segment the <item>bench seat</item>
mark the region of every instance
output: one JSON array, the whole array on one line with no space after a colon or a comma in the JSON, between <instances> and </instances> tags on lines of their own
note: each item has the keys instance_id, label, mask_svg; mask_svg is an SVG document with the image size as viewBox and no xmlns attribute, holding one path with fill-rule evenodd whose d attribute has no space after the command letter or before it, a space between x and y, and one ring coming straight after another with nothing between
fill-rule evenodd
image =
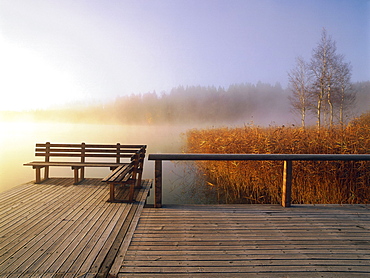
<instances>
[{"instance_id":1,"label":"bench seat","mask_svg":"<svg viewBox=\"0 0 370 278\"><path fill-rule=\"evenodd\" d=\"M42 182L41 175L41 168L52 166L59 167L71 167L72 170L74 170L74 184L77 184L84 180L84 177L82 173L80 176L78 170L80 170L85 167L109 167L111 171L112 170L123 164L121 163L112 163L82 162L51 162L33 161L35 162L25 163L24 166L32 166L34 170L35 168L36 170L36 183L38 183ZM125 163L128 164L130 163Z\"/></svg>"},{"instance_id":2,"label":"bench seat","mask_svg":"<svg viewBox=\"0 0 370 278\"><path fill-rule=\"evenodd\" d=\"M109 202L126 202L126 200L120 200L115 197L115 185L126 185L130 186L129 193L128 202L132 202L133 200L135 187L141 186L141 181L138 181L138 184L136 184L136 179L133 177L138 170L136 166L134 160L132 163L124 165L119 166L104 178L103 177L102 182L106 182L110 187L110 195Z\"/></svg>"},{"instance_id":3,"label":"bench seat","mask_svg":"<svg viewBox=\"0 0 370 278\"><path fill-rule=\"evenodd\" d=\"M52 166L59 166L64 167L68 166L73 167L113 167L115 168L121 165L123 165L123 163L119 163L99 162L47 162L39 161L35 161L33 162L22 164L25 166L41 167Z\"/></svg>"}]
</instances>

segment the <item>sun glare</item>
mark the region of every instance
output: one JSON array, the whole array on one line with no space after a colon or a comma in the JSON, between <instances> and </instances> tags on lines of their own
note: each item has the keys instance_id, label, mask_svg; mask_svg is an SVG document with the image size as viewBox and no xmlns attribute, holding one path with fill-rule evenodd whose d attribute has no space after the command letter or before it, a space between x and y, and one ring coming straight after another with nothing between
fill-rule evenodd
<instances>
[{"instance_id":1,"label":"sun glare","mask_svg":"<svg viewBox=\"0 0 370 278\"><path fill-rule=\"evenodd\" d=\"M46 108L51 106L58 105L76 100L80 98L82 93L80 88L69 74L57 68L44 59L39 53L14 45L0 41L0 74L1 78L0 89L1 95L0 110L16 111Z\"/></svg>"}]
</instances>

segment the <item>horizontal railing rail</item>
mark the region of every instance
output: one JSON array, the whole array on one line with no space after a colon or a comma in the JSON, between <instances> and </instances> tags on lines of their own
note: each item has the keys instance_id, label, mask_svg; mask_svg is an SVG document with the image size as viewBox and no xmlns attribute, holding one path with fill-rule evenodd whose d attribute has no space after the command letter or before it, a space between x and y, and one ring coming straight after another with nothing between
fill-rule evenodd
<instances>
[{"instance_id":1,"label":"horizontal railing rail","mask_svg":"<svg viewBox=\"0 0 370 278\"><path fill-rule=\"evenodd\" d=\"M170 154L164 153L162 154L149 154L148 160L155 160L155 184L154 207L158 208L162 207L162 161L173 161L177 160L188 161L210 160L217 161L246 161L250 160L269 161L284 161L284 163L282 193L282 207L289 207L291 204L292 170L293 165L293 161L370 161L370 154L216 154L194 153L186 153Z\"/></svg>"}]
</instances>

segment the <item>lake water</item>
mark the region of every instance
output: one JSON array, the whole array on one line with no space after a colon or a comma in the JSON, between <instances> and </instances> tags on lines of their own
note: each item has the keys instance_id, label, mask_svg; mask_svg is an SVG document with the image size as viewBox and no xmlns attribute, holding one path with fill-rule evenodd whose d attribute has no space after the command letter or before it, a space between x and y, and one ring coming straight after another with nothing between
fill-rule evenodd
<instances>
[{"instance_id":1,"label":"lake water","mask_svg":"<svg viewBox=\"0 0 370 278\"><path fill-rule=\"evenodd\" d=\"M35 157L35 144L47 142L58 143L79 143L84 142L88 143L127 144L144 144L148 145L147 154L152 153L166 153L181 152L185 141L184 133L191 127L187 126L173 126L169 125L151 126L115 125L93 124L49 123L21 122L0 122L0 141L1 145L0 154L0 192L35 179L35 171L29 166L23 166L23 163L42 159L42 157ZM169 162L163 162L163 179L164 187L163 200L166 204L183 202L180 196L184 196L182 184L186 181L185 171L181 164ZM68 167L50 167L50 177L73 177L73 171ZM109 168L86 168L86 177L102 178L109 173ZM145 160L144 167L143 178L154 178L154 161ZM154 193L152 188L152 193L148 203L153 202Z\"/></svg>"}]
</instances>

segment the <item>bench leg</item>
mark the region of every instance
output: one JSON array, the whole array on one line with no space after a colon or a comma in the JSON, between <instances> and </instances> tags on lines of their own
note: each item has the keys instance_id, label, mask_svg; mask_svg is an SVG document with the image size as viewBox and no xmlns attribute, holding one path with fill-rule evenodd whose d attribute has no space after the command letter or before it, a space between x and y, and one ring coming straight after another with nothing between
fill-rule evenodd
<instances>
[{"instance_id":1,"label":"bench leg","mask_svg":"<svg viewBox=\"0 0 370 278\"><path fill-rule=\"evenodd\" d=\"M76 185L83 181L84 179L84 167L72 167L72 168L74 172L74 184ZM80 174L79 172L80 170Z\"/></svg>"},{"instance_id":2,"label":"bench leg","mask_svg":"<svg viewBox=\"0 0 370 278\"><path fill-rule=\"evenodd\" d=\"M86 168L82 167L80 171L80 181L83 181L84 180L84 176L85 172L84 169Z\"/></svg>"},{"instance_id":3,"label":"bench leg","mask_svg":"<svg viewBox=\"0 0 370 278\"><path fill-rule=\"evenodd\" d=\"M49 167L39 166L35 166L33 167L36 171L36 178L35 183L37 184L41 183L49 178ZM43 170L45 171L44 174L44 179L41 179L41 170L42 168L46 168Z\"/></svg>"},{"instance_id":4,"label":"bench leg","mask_svg":"<svg viewBox=\"0 0 370 278\"><path fill-rule=\"evenodd\" d=\"M135 184L134 182L130 184L129 195L129 202L133 202L134 196Z\"/></svg>"},{"instance_id":5,"label":"bench leg","mask_svg":"<svg viewBox=\"0 0 370 278\"><path fill-rule=\"evenodd\" d=\"M46 166L44 170L44 180L48 179L49 177L49 166Z\"/></svg>"},{"instance_id":6,"label":"bench leg","mask_svg":"<svg viewBox=\"0 0 370 278\"><path fill-rule=\"evenodd\" d=\"M139 188L143 187L141 186L142 182L142 172L141 170L138 174L138 178L137 179L135 188L141 189Z\"/></svg>"},{"instance_id":7,"label":"bench leg","mask_svg":"<svg viewBox=\"0 0 370 278\"><path fill-rule=\"evenodd\" d=\"M78 178L79 174L78 172L79 168L75 168L73 169L74 171L74 183L75 185L79 183L79 176Z\"/></svg>"},{"instance_id":8,"label":"bench leg","mask_svg":"<svg viewBox=\"0 0 370 278\"><path fill-rule=\"evenodd\" d=\"M109 183L110 189L110 195L109 202L115 202L115 184L113 183Z\"/></svg>"},{"instance_id":9,"label":"bench leg","mask_svg":"<svg viewBox=\"0 0 370 278\"><path fill-rule=\"evenodd\" d=\"M115 194L115 183L109 183L109 187L110 193L108 202L121 203L130 203L134 201L134 195L135 187L135 183L131 183L130 186L129 190L128 199L126 200L120 200L116 199Z\"/></svg>"},{"instance_id":10,"label":"bench leg","mask_svg":"<svg viewBox=\"0 0 370 278\"><path fill-rule=\"evenodd\" d=\"M39 183L41 183L41 169L42 168L38 167L36 169L35 167L36 173L36 181L37 185Z\"/></svg>"}]
</instances>

